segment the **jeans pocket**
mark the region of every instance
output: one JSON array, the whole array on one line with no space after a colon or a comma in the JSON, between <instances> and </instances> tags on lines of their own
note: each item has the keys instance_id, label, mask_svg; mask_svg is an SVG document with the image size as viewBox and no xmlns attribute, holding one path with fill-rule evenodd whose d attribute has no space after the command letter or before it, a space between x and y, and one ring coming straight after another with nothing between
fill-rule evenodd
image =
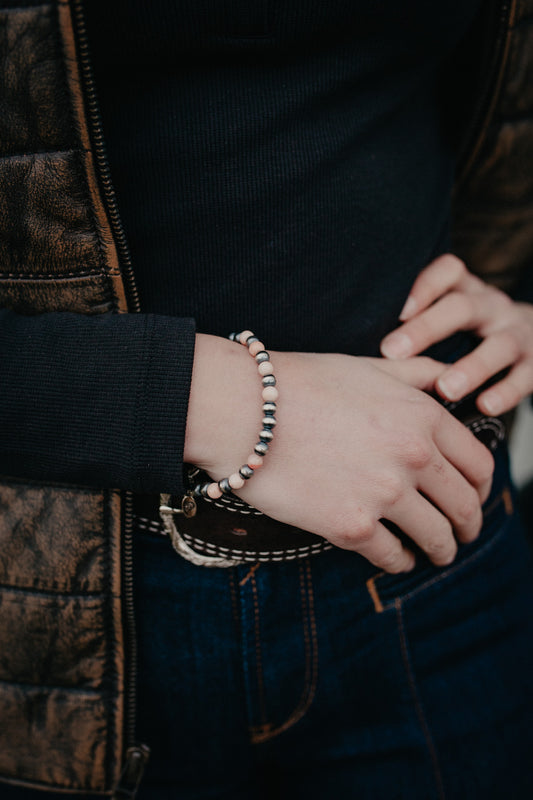
<instances>
[{"instance_id":1,"label":"jeans pocket","mask_svg":"<svg viewBox=\"0 0 533 800\"><path fill-rule=\"evenodd\" d=\"M516 518L512 493L509 484L505 484L496 494L493 493L484 510L484 520L480 536L472 543L460 545L456 558L451 565L443 567L434 566L426 559L421 559L410 573L394 574L379 572L367 581L367 587L374 603L376 611L381 612L393 607L398 600L403 600L443 583L462 571L473 568L482 560L487 557L502 540Z\"/></svg>"}]
</instances>

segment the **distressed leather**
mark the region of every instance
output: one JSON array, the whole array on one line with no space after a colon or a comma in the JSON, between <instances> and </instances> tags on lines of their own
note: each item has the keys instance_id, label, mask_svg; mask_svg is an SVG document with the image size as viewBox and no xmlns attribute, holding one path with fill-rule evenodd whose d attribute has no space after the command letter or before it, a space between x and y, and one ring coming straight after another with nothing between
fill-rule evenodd
<instances>
[{"instance_id":1,"label":"distressed leather","mask_svg":"<svg viewBox=\"0 0 533 800\"><path fill-rule=\"evenodd\" d=\"M25 314L67 310L82 313L99 313L110 309L126 311L126 304L116 251L98 187L83 104L69 4L60 2L36 7L0 9L0 48L2 68L0 72L0 305Z\"/></svg>"},{"instance_id":2,"label":"distressed leather","mask_svg":"<svg viewBox=\"0 0 533 800\"><path fill-rule=\"evenodd\" d=\"M120 529L120 499L117 493L104 493L94 490L25 485L4 480L0 487L0 693L0 775L30 785L90 791L109 789L116 780L122 752L124 687L123 666L124 649L121 614Z\"/></svg>"},{"instance_id":3,"label":"distressed leather","mask_svg":"<svg viewBox=\"0 0 533 800\"><path fill-rule=\"evenodd\" d=\"M121 567L120 497L115 493L77 488L26 484L3 479L0 486L0 779L41 788L110 795L119 774L124 750L125 653ZM99 188L87 123L69 2L61 0L40 5L29 0L0 0L0 304L27 315L57 310L91 313L128 310L111 228ZM533 240L532 114L533 108L533 0L512 0L512 11L498 70L497 89L480 129L455 199L455 239L458 251L477 272L510 289L523 269L531 267Z\"/></svg>"},{"instance_id":4,"label":"distressed leather","mask_svg":"<svg viewBox=\"0 0 533 800\"><path fill-rule=\"evenodd\" d=\"M512 0L504 50L497 75L497 91L493 96L477 140L473 146L473 153L467 158L468 166L459 186L455 199L454 222L454 251L461 256L472 270L488 281L508 291L512 291L526 270L533 270L533 0Z\"/></svg>"},{"instance_id":5,"label":"distressed leather","mask_svg":"<svg viewBox=\"0 0 533 800\"><path fill-rule=\"evenodd\" d=\"M0 480L0 779L38 788L111 794L121 771L124 748L125 655L121 563L121 510L119 493ZM0 305L27 314L64 310L87 314L127 310L115 245L98 187L86 121L69 6L64 2L20 8L12 7L0 10Z\"/></svg>"}]
</instances>

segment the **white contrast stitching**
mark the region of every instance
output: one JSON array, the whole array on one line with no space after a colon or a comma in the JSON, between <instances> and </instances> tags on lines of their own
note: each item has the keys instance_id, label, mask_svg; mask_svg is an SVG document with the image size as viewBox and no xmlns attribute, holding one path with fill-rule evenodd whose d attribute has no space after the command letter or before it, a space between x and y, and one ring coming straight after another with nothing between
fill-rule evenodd
<instances>
[{"instance_id":1,"label":"white contrast stitching","mask_svg":"<svg viewBox=\"0 0 533 800\"><path fill-rule=\"evenodd\" d=\"M247 561L260 561L265 562L294 560L316 554L323 551L332 549L334 546L325 541L299 548L291 548L286 550L264 551L240 550L206 542L184 532L183 537L189 544L193 544L200 550L210 555L234 556ZM144 517L136 517L137 529L161 535L166 537L167 535L163 528L157 522Z\"/></svg>"}]
</instances>

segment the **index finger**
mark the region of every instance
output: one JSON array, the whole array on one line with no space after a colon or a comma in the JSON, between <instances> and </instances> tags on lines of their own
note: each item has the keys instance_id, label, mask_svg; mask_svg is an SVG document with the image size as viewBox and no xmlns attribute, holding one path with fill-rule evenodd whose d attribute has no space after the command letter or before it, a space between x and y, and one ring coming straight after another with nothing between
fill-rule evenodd
<instances>
[{"instance_id":1,"label":"index finger","mask_svg":"<svg viewBox=\"0 0 533 800\"><path fill-rule=\"evenodd\" d=\"M404 306L399 316L400 321L406 321L430 305L443 294L460 285L466 279L475 278L467 269L463 261L453 254L448 253L437 258L421 271L414 283Z\"/></svg>"}]
</instances>

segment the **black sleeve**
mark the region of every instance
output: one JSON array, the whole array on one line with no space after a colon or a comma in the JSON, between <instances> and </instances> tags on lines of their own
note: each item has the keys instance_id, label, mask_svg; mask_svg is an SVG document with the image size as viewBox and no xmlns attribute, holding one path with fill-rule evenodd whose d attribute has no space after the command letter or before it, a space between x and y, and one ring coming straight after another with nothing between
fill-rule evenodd
<instances>
[{"instance_id":1,"label":"black sleeve","mask_svg":"<svg viewBox=\"0 0 533 800\"><path fill-rule=\"evenodd\" d=\"M131 490L137 492L179 492L182 487L183 446L194 349L194 320L143 314L88 316L66 313L53 313L30 317L0 309L0 371L2 386L0 393L0 474L11 477Z\"/></svg>"}]
</instances>

